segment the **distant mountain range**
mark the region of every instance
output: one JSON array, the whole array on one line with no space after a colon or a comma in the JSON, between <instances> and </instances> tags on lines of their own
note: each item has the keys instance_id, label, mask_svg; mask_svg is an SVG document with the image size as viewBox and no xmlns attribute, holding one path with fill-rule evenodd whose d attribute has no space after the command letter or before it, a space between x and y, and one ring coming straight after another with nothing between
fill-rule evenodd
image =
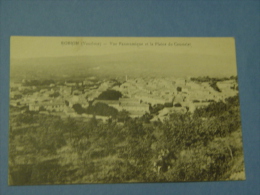
<instances>
[{"instance_id":1,"label":"distant mountain range","mask_svg":"<svg viewBox=\"0 0 260 195\"><path fill-rule=\"evenodd\" d=\"M172 76L176 77L195 76L208 76L217 77L236 75L236 67L234 64L234 59L229 56L184 54L177 54L153 52L147 52L135 52L111 54L110 55L80 56L53 57L22 59L11 59L11 79L42 79L79 78L88 76L107 77L121 77L127 75L130 77L148 77L152 76L159 77Z\"/></svg>"}]
</instances>

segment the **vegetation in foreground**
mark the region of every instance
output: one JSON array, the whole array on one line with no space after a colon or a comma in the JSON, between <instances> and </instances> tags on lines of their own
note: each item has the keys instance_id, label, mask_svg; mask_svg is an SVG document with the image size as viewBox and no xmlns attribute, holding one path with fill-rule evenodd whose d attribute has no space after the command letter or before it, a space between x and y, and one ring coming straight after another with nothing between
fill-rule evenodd
<instances>
[{"instance_id":1,"label":"vegetation in foreground","mask_svg":"<svg viewBox=\"0 0 260 195\"><path fill-rule=\"evenodd\" d=\"M172 114L168 120L149 123L146 116L134 119L129 118L126 112L119 112L116 116L118 120L112 119L106 123L99 121L94 117L88 121L77 120L72 118L62 119L58 117L48 116L33 112L18 114L11 117L10 122L11 126L9 140L9 185L18 185L59 184L82 183L111 183L134 182L161 182L184 181L208 181L237 179L244 179L244 169L241 128L238 95L223 102L213 102L206 108L197 109L194 113L178 114Z\"/></svg>"}]
</instances>

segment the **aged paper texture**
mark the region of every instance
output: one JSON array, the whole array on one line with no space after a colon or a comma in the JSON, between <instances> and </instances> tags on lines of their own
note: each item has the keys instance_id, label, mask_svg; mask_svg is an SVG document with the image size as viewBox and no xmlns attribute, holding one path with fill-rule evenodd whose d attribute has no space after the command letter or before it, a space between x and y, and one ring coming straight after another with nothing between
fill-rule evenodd
<instances>
[{"instance_id":1,"label":"aged paper texture","mask_svg":"<svg viewBox=\"0 0 260 195\"><path fill-rule=\"evenodd\" d=\"M73 184L86 183L166 182L244 180L245 176L238 88L234 38L210 38L100 37L32 37L12 36L11 40L10 73L10 118L9 141L9 185Z\"/></svg>"}]
</instances>

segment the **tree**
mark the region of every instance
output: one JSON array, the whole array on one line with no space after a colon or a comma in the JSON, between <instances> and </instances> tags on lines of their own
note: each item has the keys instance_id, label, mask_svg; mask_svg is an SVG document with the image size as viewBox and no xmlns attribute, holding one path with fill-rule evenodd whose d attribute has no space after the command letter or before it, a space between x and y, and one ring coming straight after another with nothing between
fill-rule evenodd
<instances>
[{"instance_id":1,"label":"tree","mask_svg":"<svg viewBox=\"0 0 260 195\"><path fill-rule=\"evenodd\" d=\"M86 109L86 113L91 114L99 115L104 116L111 116L115 118L118 114L118 110L116 108L108 106L108 105L104 103L98 102L98 103L92 106L90 106Z\"/></svg>"},{"instance_id":2,"label":"tree","mask_svg":"<svg viewBox=\"0 0 260 195\"><path fill-rule=\"evenodd\" d=\"M153 117L151 114L147 113L145 113L140 119L145 123L150 123L150 121Z\"/></svg>"},{"instance_id":3,"label":"tree","mask_svg":"<svg viewBox=\"0 0 260 195\"><path fill-rule=\"evenodd\" d=\"M118 91L114 90L109 90L102 92L98 97L97 99L102 100L120 100L118 99L122 97L122 93Z\"/></svg>"},{"instance_id":4,"label":"tree","mask_svg":"<svg viewBox=\"0 0 260 195\"><path fill-rule=\"evenodd\" d=\"M73 109L79 114L85 113L86 112L86 108L85 110L81 105L82 104L77 104L79 103L73 105Z\"/></svg>"},{"instance_id":5,"label":"tree","mask_svg":"<svg viewBox=\"0 0 260 195\"><path fill-rule=\"evenodd\" d=\"M149 106L151 107L149 109L151 114L156 114L157 115L159 111L163 109L164 107L164 105L162 104L157 104L153 106Z\"/></svg>"},{"instance_id":6,"label":"tree","mask_svg":"<svg viewBox=\"0 0 260 195\"><path fill-rule=\"evenodd\" d=\"M128 111L124 110L123 110L119 112L117 118L119 123L120 122L124 122L124 123L130 119L130 115L129 117L130 113Z\"/></svg>"}]
</instances>

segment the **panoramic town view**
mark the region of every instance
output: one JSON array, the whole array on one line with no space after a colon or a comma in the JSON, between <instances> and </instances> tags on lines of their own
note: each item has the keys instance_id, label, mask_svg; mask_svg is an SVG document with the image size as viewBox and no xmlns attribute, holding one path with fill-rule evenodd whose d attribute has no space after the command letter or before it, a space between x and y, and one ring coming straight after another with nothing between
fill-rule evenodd
<instances>
[{"instance_id":1,"label":"panoramic town view","mask_svg":"<svg viewBox=\"0 0 260 195\"><path fill-rule=\"evenodd\" d=\"M31 57L17 59L20 53L26 56L22 49L17 49L16 45L23 46L22 41L27 38L14 37L11 44L10 96L9 163L9 185L71 184L82 183L117 183L140 182L170 182L236 180L244 180L245 176L238 88L238 81L235 62L235 49L231 50L234 56L228 57L218 53L214 57L205 56L207 63L218 61L228 67L213 65L212 70L205 70L203 54L192 55L188 52L183 54L169 54L161 53L161 45L156 45L154 51L141 50L137 44L124 38L124 44L114 38L112 43L101 40L101 46L94 41L65 41L61 41L61 51L66 49L63 45L72 49L82 43L90 45L86 48L101 51L101 55L71 56L64 52L64 56L51 56L47 51L47 57L34 53L35 47L24 46ZM137 47L132 51L104 53L110 43L113 48L117 42L118 51L126 46L130 48ZM189 47L192 43L175 44L174 38L172 47ZM229 39L220 40L225 44L230 44ZM102 47L103 43L103 50L92 47ZM210 39L205 42L211 44ZM76 50L68 51L72 54Z\"/></svg>"}]
</instances>

